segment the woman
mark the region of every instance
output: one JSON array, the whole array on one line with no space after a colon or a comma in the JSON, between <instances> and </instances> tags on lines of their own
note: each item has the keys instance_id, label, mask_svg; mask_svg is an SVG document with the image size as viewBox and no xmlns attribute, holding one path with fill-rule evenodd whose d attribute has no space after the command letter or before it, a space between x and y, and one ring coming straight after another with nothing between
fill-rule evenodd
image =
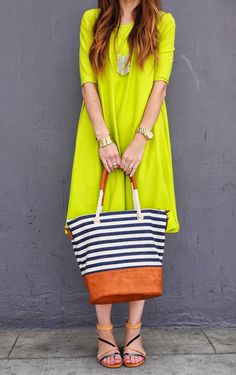
<instances>
[{"instance_id":1,"label":"woman","mask_svg":"<svg viewBox=\"0 0 236 375\"><path fill-rule=\"evenodd\" d=\"M159 0L100 0L97 8L86 10L83 15L80 30L80 73L83 99L77 132L67 215L67 219L96 211L98 190L103 166L110 174L107 184L103 211L134 209L130 189L130 177L135 174L138 184L141 207L165 208L170 210L166 232L179 232L179 225L176 208L170 141L165 97L173 63L175 34L175 21L172 14L160 10ZM144 304L144 300L129 302L129 313L126 329L125 345L132 343L124 351L123 360L118 349L112 332L111 315L112 304L96 304L99 336L97 357L101 364L108 367L119 367L123 363L127 366L138 366L144 362L146 355L140 334L141 320Z\"/></svg>"}]
</instances>

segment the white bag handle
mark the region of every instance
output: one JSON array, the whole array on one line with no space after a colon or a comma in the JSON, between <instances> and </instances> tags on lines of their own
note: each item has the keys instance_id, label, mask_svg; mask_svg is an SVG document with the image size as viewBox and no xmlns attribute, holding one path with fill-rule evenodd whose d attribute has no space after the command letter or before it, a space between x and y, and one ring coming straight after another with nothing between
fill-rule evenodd
<instances>
[{"instance_id":1,"label":"white bag handle","mask_svg":"<svg viewBox=\"0 0 236 375\"><path fill-rule=\"evenodd\" d=\"M94 223L99 223L100 221L100 216L99 216L102 211L103 207L104 198L106 185L109 174L106 169L105 166L102 173L102 174L98 199L96 214L94 219ZM129 175L131 181L132 191L133 203L133 207L137 212L137 218L140 222L144 218L142 212L141 214L140 202L137 187L137 182L135 177L134 174L131 178Z\"/></svg>"}]
</instances>

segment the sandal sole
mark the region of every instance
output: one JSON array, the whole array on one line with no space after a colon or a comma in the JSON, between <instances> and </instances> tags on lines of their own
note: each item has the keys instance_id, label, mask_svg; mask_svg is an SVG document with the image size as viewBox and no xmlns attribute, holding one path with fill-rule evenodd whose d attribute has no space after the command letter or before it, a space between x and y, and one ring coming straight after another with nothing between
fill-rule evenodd
<instances>
[{"instance_id":1,"label":"sandal sole","mask_svg":"<svg viewBox=\"0 0 236 375\"><path fill-rule=\"evenodd\" d=\"M145 363L145 359L144 361L141 361L137 363L128 363L130 364L123 362L123 364L124 366L129 367L137 367L143 365Z\"/></svg>"},{"instance_id":2,"label":"sandal sole","mask_svg":"<svg viewBox=\"0 0 236 375\"><path fill-rule=\"evenodd\" d=\"M101 365L105 367L112 368L118 368L122 366L123 364L123 362L120 363L115 365L111 365L100 362L99 361L100 365Z\"/></svg>"}]
</instances>

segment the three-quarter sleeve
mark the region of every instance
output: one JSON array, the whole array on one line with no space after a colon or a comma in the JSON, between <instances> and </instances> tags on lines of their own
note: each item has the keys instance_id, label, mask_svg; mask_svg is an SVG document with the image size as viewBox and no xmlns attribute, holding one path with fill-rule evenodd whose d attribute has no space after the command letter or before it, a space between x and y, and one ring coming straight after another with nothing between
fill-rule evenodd
<instances>
[{"instance_id":1,"label":"three-quarter sleeve","mask_svg":"<svg viewBox=\"0 0 236 375\"><path fill-rule=\"evenodd\" d=\"M79 68L80 74L81 86L86 82L92 82L97 83L97 80L96 75L92 67L89 57L89 50L93 40L93 34L92 30L93 26L91 22L91 18L89 16L89 12L85 11L83 14L81 21L80 30L80 35L79 58Z\"/></svg>"},{"instance_id":2,"label":"three-quarter sleeve","mask_svg":"<svg viewBox=\"0 0 236 375\"><path fill-rule=\"evenodd\" d=\"M176 25L174 17L171 13L166 13L160 23L160 40L158 52L159 53L159 57L158 61L155 61L154 66L154 80L162 80L169 84L170 77L173 63L174 59L175 43L175 37Z\"/></svg>"}]
</instances>

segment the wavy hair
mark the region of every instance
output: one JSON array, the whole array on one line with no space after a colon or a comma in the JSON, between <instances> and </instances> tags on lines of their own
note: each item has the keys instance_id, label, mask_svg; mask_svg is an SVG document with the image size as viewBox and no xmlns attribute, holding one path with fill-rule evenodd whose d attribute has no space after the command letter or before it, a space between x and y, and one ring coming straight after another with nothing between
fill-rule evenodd
<instances>
[{"instance_id":1,"label":"wavy hair","mask_svg":"<svg viewBox=\"0 0 236 375\"><path fill-rule=\"evenodd\" d=\"M155 60L158 60L159 31L156 26L160 16L161 5L159 0L140 0L140 2L133 10L132 15L134 20L134 24L128 36L129 54L129 58L126 64L126 66L129 62L134 51L138 65L142 68L146 59L150 54L154 55ZM110 37L113 30L118 26L117 33L119 28L121 19L121 12L119 0L98 0L98 8L101 9L93 27L93 41L90 48L89 57L91 64L95 72L98 73L103 71L105 64Z\"/></svg>"}]
</instances>

